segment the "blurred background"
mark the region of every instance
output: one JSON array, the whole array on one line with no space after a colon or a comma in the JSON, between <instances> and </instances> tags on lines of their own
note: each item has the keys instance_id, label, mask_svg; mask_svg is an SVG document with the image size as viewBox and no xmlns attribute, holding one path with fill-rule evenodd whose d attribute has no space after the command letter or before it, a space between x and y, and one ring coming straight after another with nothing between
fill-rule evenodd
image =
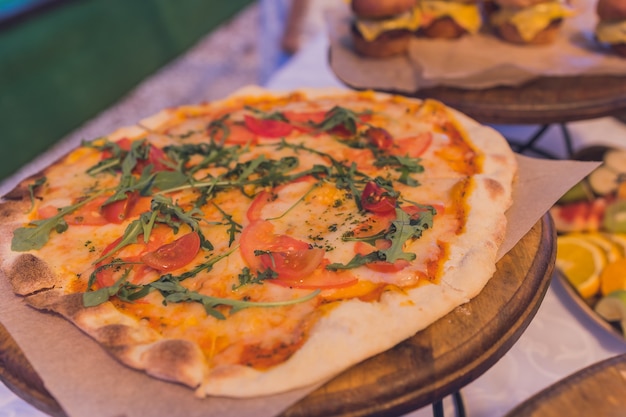
<instances>
[{"instance_id":1,"label":"blurred background","mask_svg":"<svg viewBox=\"0 0 626 417\"><path fill-rule=\"evenodd\" d=\"M222 98L242 86L253 84L263 85L309 37L322 27L322 9L343 0L292 0L201 0L0 0L0 182L64 138L79 135L86 140L109 133L117 127L133 123L166 107ZM164 83L158 75L165 72L171 73ZM184 62L176 60L186 53Z\"/></svg>"}]
</instances>

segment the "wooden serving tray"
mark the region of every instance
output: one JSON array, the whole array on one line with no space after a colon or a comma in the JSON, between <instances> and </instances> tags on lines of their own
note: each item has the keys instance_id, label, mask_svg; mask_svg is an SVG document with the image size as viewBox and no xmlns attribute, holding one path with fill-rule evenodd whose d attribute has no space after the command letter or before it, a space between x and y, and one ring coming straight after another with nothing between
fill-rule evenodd
<instances>
[{"instance_id":1,"label":"wooden serving tray","mask_svg":"<svg viewBox=\"0 0 626 417\"><path fill-rule=\"evenodd\" d=\"M533 318L550 283L556 254L555 233L551 218L546 214L517 245L498 262L496 273L480 294L468 303L457 308L421 332L391 349L367 360L343 373L285 411L281 417L320 416L385 416L400 415L433 403L458 390L481 375L503 356L518 339ZM0 379L15 393L39 409L53 416L66 416L61 407L45 388L41 380L5 328L0 326Z\"/></svg>"},{"instance_id":2,"label":"wooden serving tray","mask_svg":"<svg viewBox=\"0 0 626 417\"><path fill-rule=\"evenodd\" d=\"M626 117L626 76L595 76L584 76L538 77L518 86L503 86L480 89L470 89L442 86L420 89L414 92L388 91L384 92L423 99L428 98L436 99L484 124L488 123L507 124L552 124L610 116ZM358 89L349 79L343 78L333 69L333 48L330 47L328 56L330 67L341 82L354 89Z\"/></svg>"},{"instance_id":3,"label":"wooden serving tray","mask_svg":"<svg viewBox=\"0 0 626 417\"><path fill-rule=\"evenodd\" d=\"M506 417L550 417L573 416L623 416L626 410L626 354L621 354L585 368L552 385L524 402L508 413Z\"/></svg>"}]
</instances>

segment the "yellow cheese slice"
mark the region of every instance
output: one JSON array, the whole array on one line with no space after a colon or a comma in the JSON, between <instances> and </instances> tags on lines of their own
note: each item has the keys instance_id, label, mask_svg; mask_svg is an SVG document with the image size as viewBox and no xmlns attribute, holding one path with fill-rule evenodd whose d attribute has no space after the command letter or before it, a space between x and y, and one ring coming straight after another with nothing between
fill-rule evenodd
<instances>
[{"instance_id":1,"label":"yellow cheese slice","mask_svg":"<svg viewBox=\"0 0 626 417\"><path fill-rule=\"evenodd\" d=\"M361 19L357 20L356 25L359 31L367 41L372 41L385 32L393 30L403 30L415 31L420 27L422 19L418 9L414 8L412 10L388 19L378 20L371 20Z\"/></svg>"},{"instance_id":2,"label":"yellow cheese slice","mask_svg":"<svg viewBox=\"0 0 626 417\"><path fill-rule=\"evenodd\" d=\"M476 4L472 4L460 3L455 1L437 0L427 0L421 2L421 9L425 20L431 21L439 18L448 16L455 20L457 24L466 30L470 33L477 33L482 25L482 20L480 12Z\"/></svg>"},{"instance_id":3,"label":"yellow cheese slice","mask_svg":"<svg viewBox=\"0 0 626 417\"><path fill-rule=\"evenodd\" d=\"M554 1L539 4L522 9L504 8L498 11L492 16L491 21L492 25L499 26L507 22L513 24L517 29L521 37L526 41L531 41L537 34L548 26L555 20L572 16L574 12L570 7L558 1Z\"/></svg>"},{"instance_id":4,"label":"yellow cheese slice","mask_svg":"<svg viewBox=\"0 0 626 417\"><path fill-rule=\"evenodd\" d=\"M598 40L605 43L614 44L626 43L626 19L621 21L602 21L597 24L595 33Z\"/></svg>"}]
</instances>

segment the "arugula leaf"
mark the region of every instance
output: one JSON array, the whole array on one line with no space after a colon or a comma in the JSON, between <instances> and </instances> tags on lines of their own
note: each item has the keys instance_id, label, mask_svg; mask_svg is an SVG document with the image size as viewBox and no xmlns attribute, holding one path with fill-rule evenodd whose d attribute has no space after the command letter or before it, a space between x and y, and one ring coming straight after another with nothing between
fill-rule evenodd
<instances>
[{"instance_id":1,"label":"arugula leaf","mask_svg":"<svg viewBox=\"0 0 626 417\"><path fill-rule=\"evenodd\" d=\"M112 286L100 288L98 290L85 292L82 296L83 305L86 307L91 307L99 305L107 301L111 297L117 294L126 281L131 270L129 267L124 273ZM89 289L95 279L95 270L91 275L90 280L90 284L87 285Z\"/></svg>"},{"instance_id":2,"label":"arugula leaf","mask_svg":"<svg viewBox=\"0 0 626 417\"><path fill-rule=\"evenodd\" d=\"M392 263L400 259L411 261L417 256L413 253L404 251L404 244L409 240L419 239L425 230L432 227L434 209L430 206L421 206L425 210L418 216L411 216L400 208L396 208L396 218L391 224L387 230L371 236L359 237L355 237L351 235L345 235L342 240L349 241L364 241L373 245L378 239L384 239L391 242L390 247L372 252L366 255L357 254L346 264L337 263L329 264L326 268L330 270L349 269L358 267L374 261L384 261Z\"/></svg>"},{"instance_id":3,"label":"arugula leaf","mask_svg":"<svg viewBox=\"0 0 626 417\"><path fill-rule=\"evenodd\" d=\"M125 151L123 151L119 145L115 142L110 141L105 138L98 138L92 141L83 141L81 146L95 149L101 152L108 152L110 156L100 161L95 165L86 170L88 174L94 176L102 172L109 171L113 172L120 169L121 159Z\"/></svg>"},{"instance_id":4,"label":"arugula leaf","mask_svg":"<svg viewBox=\"0 0 626 417\"><path fill-rule=\"evenodd\" d=\"M278 276L276 272L270 269L268 269L263 272L259 272L255 275L253 275L248 267L245 267L242 271L238 276L239 284L232 284L232 290L236 290L244 286L252 284L263 284L264 281L270 279L274 279Z\"/></svg>"},{"instance_id":5,"label":"arugula leaf","mask_svg":"<svg viewBox=\"0 0 626 417\"><path fill-rule=\"evenodd\" d=\"M143 285L137 285L127 282L130 268L126 270L122 277L116 281L114 285L93 291L88 291L83 294L83 306L95 306L106 302L110 297L117 296L122 300L131 302L140 298L155 290L160 292L163 297L163 303L197 302L203 305L207 314L221 320L226 319L223 313L217 307L228 307L231 315L245 308L257 307L266 308L290 305L305 302L314 298L319 294L321 290L316 290L304 296L295 299L270 302L258 302L209 296L190 290L179 283L183 280L189 278L204 270L210 270L215 263L231 254L234 249L227 253L211 258L205 263L199 265L192 270L178 276L169 274L162 276L156 281ZM248 268L240 274L240 286L252 283L259 283L263 280L274 278L275 273L269 271L259 274L256 278L252 278ZM109 264L101 266L100 268L111 267L119 267L126 263L118 261L114 261ZM88 288L92 286L98 268L92 274Z\"/></svg>"},{"instance_id":6,"label":"arugula leaf","mask_svg":"<svg viewBox=\"0 0 626 417\"><path fill-rule=\"evenodd\" d=\"M243 228L242 225L234 221L232 215L227 214L222 208L217 205L218 204L212 203L220 212L225 219L226 223L230 225L228 230L229 236L229 242L228 246L230 247L235 240L236 234L241 232Z\"/></svg>"},{"instance_id":7,"label":"arugula leaf","mask_svg":"<svg viewBox=\"0 0 626 417\"><path fill-rule=\"evenodd\" d=\"M163 190L174 189L192 183L192 179L185 174L179 171L158 171L152 179L151 184L153 187L159 190Z\"/></svg>"},{"instance_id":8,"label":"arugula leaf","mask_svg":"<svg viewBox=\"0 0 626 417\"><path fill-rule=\"evenodd\" d=\"M271 113L265 112L261 110L248 105L244 108L252 112L260 118L266 120L275 120L280 121L287 122L289 121L282 112L276 111Z\"/></svg>"},{"instance_id":9,"label":"arugula leaf","mask_svg":"<svg viewBox=\"0 0 626 417\"><path fill-rule=\"evenodd\" d=\"M222 145L227 139L230 134L230 129L224 121L229 118L230 114L225 114L225 115L216 120L211 121L207 127L207 130L211 140L211 143L216 143L215 138L218 132L221 131L222 133L222 139L219 144Z\"/></svg>"},{"instance_id":10,"label":"arugula leaf","mask_svg":"<svg viewBox=\"0 0 626 417\"><path fill-rule=\"evenodd\" d=\"M308 301L314 298L321 292L319 289L301 297L289 300L269 302L260 302L241 300L237 300L219 297L208 296L188 289L174 281L155 283L151 284L164 295L164 303L195 302L201 303L204 307L207 314L221 320L227 319L223 313L216 308L219 307L230 307L230 315L247 308L256 307L266 308L284 306L296 304Z\"/></svg>"},{"instance_id":11,"label":"arugula leaf","mask_svg":"<svg viewBox=\"0 0 626 417\"><path fill-rule=\"evenodd\" d=\"M114 253L126 246L137 242L138 236L142 234L149 236L148 223L142 215L140 218L132 221L126 228L123 235L118 244L109 251L93 262L93 264L100 263Z\"/></svg>"},{"instance_id":12,"label":"arugula leaf","mask_svg":"<svg viewBox=\"0 0 626 417\"><path fill-rule=\"evenodd\" d=\"M31 205L27 212L29 212L34 208L35 202L35 190L43 185L44 185L47 180L45 176L39 178L31 184L29 184L28 188L30 199Z\"/></svg>"},{"instance_id":13,"label":"arugula leaf","mask_svg":"<svg viewBox=\"0 0 626 417\"><path fill-rule=\"evenodd\" d=\"M324 120L318 124L314 124L314 127L321 131L325 131L326 132L338 127L343 127L349 132L354 135L357 130L357 124L359 121L359 114L353 111L339 106L336 106L327 112Z\"/></svg>"},{"instance_id":14,"label":"arugula leaf","mask_svg":"<svg viewBox=\"0 0 626 417\"><path fill-rule=\"evenodd\" d=\"M394 168L395 172L400 172L400 176L397 180L401 183L411 186L418 186L420 183L410 176L410 174L417 173L422 173L424 169L420 158L415 158L406 156L392 155L387 155L380 152L376 152L376 160L374 164L377 167L387 167Z\"/></svg>"},{"instance_id":15,"label":"arugula leaf","mask_svg":"<svg viewBox=\"0 0 626 417\"><path fill-rule=\"evenodd\" d=\"M75 204L59 209L58 213L51 217L46 219L36 220L31 222L26 226L16 229L12 238L11 249L17 252L22 252L36 249L40 249L48 242L51 232L63 233L69 227L63 217L79 208L103 193L105 191L101 191Z\"/></svg>"},{"instance_id":16,"label":"arugula leaf","mask_svg":"<svg viewBox=\"0 0 626 417\"><path fill-rule=\"evenodd\" d=\"M420 238L424 229L422 224L412 224L410 216L407 213L400 209L396 208L396 220L392 221L389 232L385 237L392 242L390 248L378 251L384 254L385 261L392 263L399 259L410 261L414 260L416 256L414 253L403 252L403 244L410 239L415 239Z\"/></svg>"},{"instance_id":17,"label":"arugula leaf","mask_svg":"<svg viewBox=\"0 0 626 417\"><path fill-rule=\"evenodd\" d=\"M344 270L356 268L367 264L372 262L379 261L384 261L383 256L379 251L375 251L366 255L356 254L347 264L335 263L327 264L326 269L333 271L340 270Z\"/></svg>"}]
</instances>

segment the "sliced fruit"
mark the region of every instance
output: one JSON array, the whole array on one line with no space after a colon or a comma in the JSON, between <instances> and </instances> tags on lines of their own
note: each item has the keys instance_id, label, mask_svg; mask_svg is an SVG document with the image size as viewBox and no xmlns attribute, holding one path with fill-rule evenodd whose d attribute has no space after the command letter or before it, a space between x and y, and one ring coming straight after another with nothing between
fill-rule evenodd
<instances>
[{"instance_id":1,"label":"sliced fruit","mask_svg":"<svg viewBox=\"0 0 626 417\"><path fill-rule=\"evenodd\" d=\"M587 177L592 190L597 194L602 196L616 193L620 187L620 184L626 180L626 150L618 149L610 149L603 156L603 164L597 168Z\"/></svg>"},{"instance_id":2,"label":"sliced fruit","mask_svg":"<svg viewBox=\"0 0 626 417\"><path fill-rule=\"evenodd\" d=\"M603 156L604 165L609 168L618 173L626 173L626 150L618 149L611 149L605 153L604 158Z\"/></svg>"},{"instance_id":3,"label":"sliced fruit","mask_svg":"<svg viewBox=\"0 0 626 417\"><path fill-rule=\"evenodd\" d=\"M622 257L626 257L626 233L603 233L604 236L608 239L614 242L620 249L621 255Z\"/></svg>"},{"instance_id":4,"label":"sliced fruit","mask_svg":"<svg viewBox=\"0 0 626 417\"><path fill-rule=\"evenodd\" d=\"M617 190L619 184L618 179L619 174L605 165L602 165L590 173L588 177L589 182L592 189L595 193L602 196L612 194Z\"/></svg>"},{"instance_id":5,"label":"sliced fruit","mask_svg":"<svg viewBox=\"0 0 626 417\"><path fill-rule=\"evenodd\" d=\"M620 174L620 176L618 188L616 194L616 198L619 200L626 200L626 174Z\"/></svg>"},{"instance_id":6,"label":"sliced fruit","mask_svg":"<svg viewBox=\"0 0 626 417\"><path fill-rule=\"evenodd\" d=\"M604 250L607 260L610 263L615 261L624 256L623 254L621 246L609 238L605 234L597 232L591 232L587 233L574 233L570 235L584 239L598 246Z\"/></svg>"},{"instance_id":7,"label":"sliced fruit","mask_svg":"<svg viewBox=\"0 0 626 417\"><path fill-rule=\"evenodd\" d=\"M607 206L603 221L602 226L606 231L614 233L626 233L626 200L621 200L610 204Z\"/></svg>"},{"instance_id":8,"label":"sliced fruit","mask_svg":"<svg viewBox=\"0 0 626 417\"><path fill-rule=\"evenodd\" d=\"M619 259L608 263L600 274L600 290L603 295L607 295L617 290L626 290L626 258L621 258Z\"/></svg>"},{"instance_id":9,"label":"sliced fruit","mask_svg":"<svg viewBox=\"0 0 626 417\"><path fill-rule=\"evenodd\" d=\"M602 318L610 322L617 322L621 327L622 332L625 338L626 336L626 290L618 290L620 291L615 291L600 299L596 305L595 310Z\"/></svg>"},{"instance_id":10,"label":"sliced fruit","mask_svg":"<svg viewBox=\"0 0 626 417\"><path fill-rule=\"evenodd\" d=\"M550 213L554 220L557 231L561 233L567 232L598 231L601 225L606 206L606 198L597 198L590 201L583 200L571 203L560 205L556 205L551 208Z\"/></svg>"},{"instance_id":11,"label":"sliced fruit","mask_svg":"<svg viewBox=\"0 0 626 417\"><path fill-rule=\"evenodd\" d=\"M574 202L579 201L591 201L594 197L593 193L587 180L585 179L576 184L570 189L558 200L557 204L565 204Z\"/></svg>"},{"instance_id":12,"label":"sliced fruit","mask_svg":"<svg viewBox=\"0 0 626 417\"><path fill-rule=\"evenodd\" d=\"M566 278L579 293L582 297L587 298L594 296L600 290L600 274L607 263L607 258L603 249L595 244L586 239L576 236L565 235L561 236L557 239L557 246L556 265Z\"/></svg>"}]
</instances>

